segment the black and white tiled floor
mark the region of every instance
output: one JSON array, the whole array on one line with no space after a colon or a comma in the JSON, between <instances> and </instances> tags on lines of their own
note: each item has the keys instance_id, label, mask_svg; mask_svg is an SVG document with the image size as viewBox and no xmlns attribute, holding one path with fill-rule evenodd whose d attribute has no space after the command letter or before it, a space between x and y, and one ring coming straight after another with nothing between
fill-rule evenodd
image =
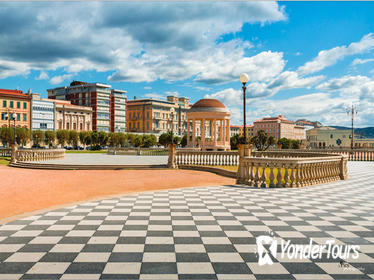
<instances>
[{"instance_id":1,"label":"black and white tiled floor","mask_svg":"<svg viewBox=\"0 0 374 280\"><path fill-rule=\"evenodd\" d=\"M242 279L374 279L374 163L349 163L351 179L344 181L298 189L259 189L236 186L219 186L181 189L139 194L85 203L0 225L0 279L155 279L225 279L229 280ZM315 243L323 244L327 239L335 239L337 243L360 245L360 256L357 260L349 259L347 267L340 267L339 260L329 259L324 252L320 259L293 260L277 257L272 265L258 266L256 237L271 232L279 239L291 240L292 244L308 244L311 237Z\"/></svg>"}]
</instances>

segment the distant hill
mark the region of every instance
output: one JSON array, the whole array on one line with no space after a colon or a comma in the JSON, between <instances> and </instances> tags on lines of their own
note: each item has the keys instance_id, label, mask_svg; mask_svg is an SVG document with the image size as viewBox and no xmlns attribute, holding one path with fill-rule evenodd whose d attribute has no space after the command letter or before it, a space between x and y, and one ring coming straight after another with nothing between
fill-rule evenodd
<instances>
[{"instance_id":1,"label":"distant hill","mask_svg":"<svg viewBox=\"0 0 374 280\"><path fill-rule=\"evenodd\" d=\"M356 128L354 129L355 135L360 135L365 138L374 138L374 127L368 127L364 128ZM351 129L350 127L336 126L329 126L338 129Z\"/></svg>"}]
</instances>

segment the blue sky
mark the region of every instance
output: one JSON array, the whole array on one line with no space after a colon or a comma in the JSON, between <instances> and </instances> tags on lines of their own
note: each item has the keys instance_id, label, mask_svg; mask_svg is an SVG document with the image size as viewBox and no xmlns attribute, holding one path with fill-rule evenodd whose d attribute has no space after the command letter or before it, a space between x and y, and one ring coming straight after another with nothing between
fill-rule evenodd
<instances>
[{"instance_id":1,"label":"blue sky","mask_svg":"<svg viewBox=\"0 0 374 280\"><path fill-rule=\"evenodd\" d=\"M374 3L334 2L209 2L205 3L117 2L63 2L59 3L29 2L11 3L3 2L0 7L0 88L31 90L46 96L46 89L67 85L73 80L108 83L115 88L127 90L129 99L143 97L164 98L168 95L189 96L192 103L202 98L218 98L232 111L232 123L240 124L242 118L240 73L245 72L249 74L247 118L249 122L263 117L281 114L292 120L303 118L320 121L326 125L350 125L344 108L354 103L359 105L358 126L374 126L374 22L372 18Z\"/></svg>"}]
</instances>

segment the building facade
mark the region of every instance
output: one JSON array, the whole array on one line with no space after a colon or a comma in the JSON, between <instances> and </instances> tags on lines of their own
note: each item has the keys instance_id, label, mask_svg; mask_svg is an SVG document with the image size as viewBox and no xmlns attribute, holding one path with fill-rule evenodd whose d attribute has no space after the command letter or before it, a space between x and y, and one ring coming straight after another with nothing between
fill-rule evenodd
<instances>
[{"instance_id":1,"label":"building facade","mask_svg":"<svg viewBox=\"0 0 374 280\"><path fill-rule=\"evenodd\" d=\"M338 129L330 127L318 127L320 128L315 128L307 131L307 141L309 142L309 146L313 148L351 148L352 131L349 129ZM374 148L374 139L369 139L359 138L354 135L354 148Z\"/></svg>"},{"instance_id":2,"label":"building facade","mask_svg":"<svg viewBox=\"0 0 374 280\"><path fill-rule=\"evenodd\" d=\"M92 108L92 130L111 132L124 132L126 127L126 91L113 89L112 90L110 85L98 83L89 83L77 81L73 81L68 87L60 87L48 90L48 97L52 99L61 100L66 100L71 101L71 105L88 106Z\"/></svg>"},{"instance_id":3,"label":"building facade","mask_svg":"<svg viewBox=\"0 0 374 280\"><path fill-rule=\"evenodd\" d=\"M285 138L297 140L306 140L306 135L304 126L295 124L295 122L288 120L281 115L277 116L279 117L274 117L264 118L260 120L255 121L253 131L255 136L259 132L257 131L261 130L265 131L269 136L272 136L279 140L281 138Z\"/></svg>"},{"instance_id":4,"label":"building facade","mask_svg":"<svg viewBox=\"0 0 374 280\"><path fill-rule=\"evenodd\" d=\"M168 96L167 100L145 99L136 99L127 101L126 111L127 131L135 133L151 133L159 135L163 133L173 130L174 134L183 135L187 132L187 112L190 107L188 98L182 97ZM172 114L172 108L174 108L174 114Z\"/></svg>"},{"instance_id":5,"label":"building facade","mask_svg":"<svg viewBox=\"0 0 374 280\"><path fill-rule=\"evenodd\" d=\"M84 131L92 131L92 125L93 121L92 114L93 109L91 107L75 105L70 103L70 101L55 101L55 124L56 130L76 130L77 132Z\"/></svg>"},{"instance_id":6,"label":"building facade","mask_svg":"<svg viewBox=\"0 0 374 280\"><path fill-rule=\"evenodd\" d=\"M42 99L39 94L31 94L32 99L31 102L31 130L55 130L55 104L52 100L46 99Z\"/></svg>"},{"instance_id":7,"label":"building facade","mask_svg":"<svg viewBox=\"0 0 374 280\"><path fill-rule=\"evenodd\" d=\"M30 129L31 125L30 110L31 96L19 90L0 89L0 113L1 111L0 126L3 127L9 127L9 120L8 116L16 113L15 123L17 127L21 127L25 128ZM13 127L14 125L14 120L11 116L10 121L10 126Z\"/></svg>"},{"instance_id":8,"label":"building facade","mask_svg":"<svg viewBox=\"0 0 374 280\"><path fill-rule=\"evenodd\" d=\"M243 126L235 125L231 125L230 128L230 135L233 136L238 134L238 135L242 136L243 134ZM249 138L254 136L254 126L252 125L246 125L246 136L248 140Z\"/></svg>"}]
</instances>

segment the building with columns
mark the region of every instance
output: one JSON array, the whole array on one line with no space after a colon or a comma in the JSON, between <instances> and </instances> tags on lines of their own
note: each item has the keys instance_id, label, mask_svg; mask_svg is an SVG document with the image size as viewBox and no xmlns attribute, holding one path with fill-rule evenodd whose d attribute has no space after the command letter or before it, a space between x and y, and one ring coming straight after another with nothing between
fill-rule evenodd
<instances>
[{"instance_id":1,"label":"building with columns","mask_svg":"<svg viewBox=\"0 0 374 280\"><path fill-rule=\"evenodd\" d=\"M75 130L79 132L82 131L92 131L92 114L93 108L86 106L80 106L71 104L70 101L55 100L55 126L56 130Z\"/></svg>"},{"instance_id":2,"label":"building with columns","mask_svg":"<svg viewBox=\"0 0 374 280\"><path fill-rule=\"evenodd\" d=\"M230 118L231 114L221 102L215 99L201 99L192 106L190 110L187 111L187 119L188 123L187 128L187 147L194 148L199 147L203 150L230 150Z\"/></svg>"}]
</instances>

